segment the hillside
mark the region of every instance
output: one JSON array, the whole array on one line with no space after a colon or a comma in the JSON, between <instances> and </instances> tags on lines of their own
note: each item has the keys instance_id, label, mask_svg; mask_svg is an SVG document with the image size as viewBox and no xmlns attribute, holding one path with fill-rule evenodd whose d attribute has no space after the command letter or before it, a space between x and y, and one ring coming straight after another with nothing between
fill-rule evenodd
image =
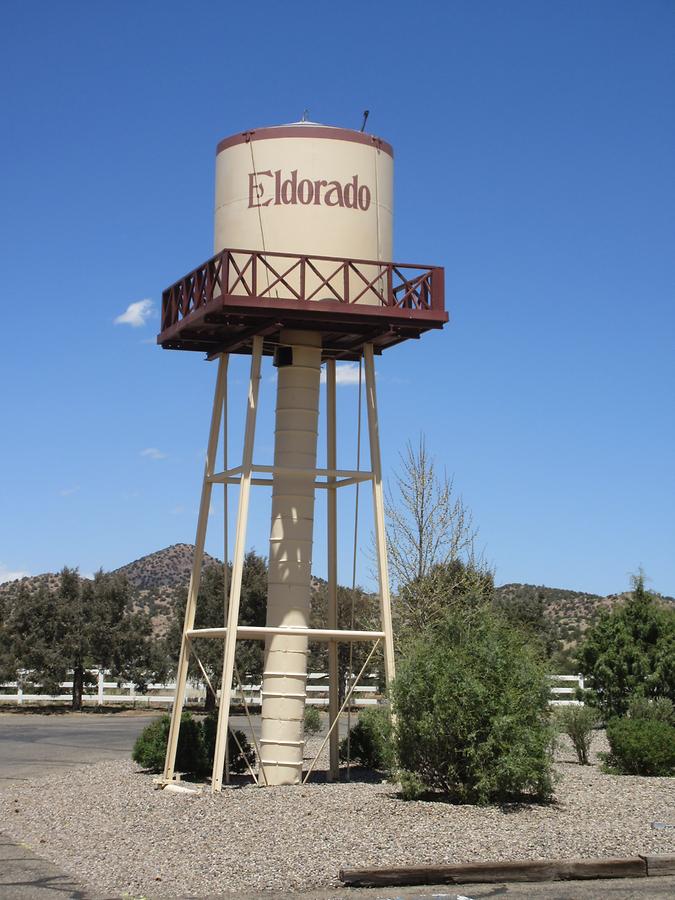
<instances>
[{"instance_id":1,"label":"hillside","mask_svg":"<svg viewBox=\"0 0 675 900\"><path fill-rule=\"evenodd\" d=\"M135 607L146 611L151 616L154 633L162 637L166 633L170 620L172 603L178 591L187 587L189 583L193 560L194 544L175 544L142 557L115 570L114 573L126 577L133 590ZM221 561L205 552L201 571L211 565L222 565Z\"/></svg>"},{"instance_id":2,"label":"hillside","mask_svg":"<svg viewBox=\"0 0 675 900\"><path fill-rule=\"evenodd\" d=\"M132 587L138 590L151 590L164 587L173 588L184 586L189 582L193 558L194 546L190 544L175 544L168 547L142 557L115 570L114 573L125 576ZM221 561L205 553L203 562L202 569L214 564L221 565Z\"/></svg>"},{"instance_id":3,"label":"hillside","mask_svg":"<svg viewBox=\"0 0 675 900\"><path fill-rule=\"evenodd\" d=\"M193 544L175 544L161 550L142 557L114 570L113 573L126 577L132 589L134 608L144 610L150 614L155 634L162 636L167 630L172 602L177 592L188 585L192 566ZM43 584L52 592L59 587L59 573L45 573L0 584L0 599L14 595L22 589L34 594ZM214 564L221 565L221 561L205 553L202 569Z\"/></svg>"},{"instance_id":4,"label":"hillside","mask_svg":"<svg viewBox=\"0 0 675 900\"><path fill-rule=\"evenodd\" d=\"M127 578L133 590L134 607L145 610L151 615L155 634L165 634L169 621L171 604L177 592L186 587L189 581L194 547L190 544L175 544L119 567L114 572ZM535 585L512 583L495 588L496 599L502 603L519 602L541 602L545 618L550 622L552 630L563 651L575 645L593 620L597 617L601 610L611 608L625 600L626 594L612 594L607 596ZM42 583L50 589L57 589L59 576L55 573L44 573L0 585L0 599L23 588L31 592L38 590ZM205 553L203 568L213 564L222 565L221 561ZM314 577L312 587L316 592L324 582ZM675 602L674 598L662 597L663 602Z\"/></svg>"},{"instance_id":5,"label":"hillside","mask_svg":"<svg viewBox=\"0 0 675 900\"><path fill-rule=\"evenodd\" d=\"M59 584L59 573L45 573L34 576L26 576L20 579L0 583L0 598L12 595L22 590L26 590L30 594L37 592L43 585L50 591L56 590Z\"/></svg>"},{"instance_id":6,"label":"hillside","mask_svg":"<svg viewBox=\"0 0 675 900\"><path fill-rule=\"evenodd\" d=\"M624 595L610 595L605 597L589 593L518 583L511 583L495 588L496 599L505 604L515 601L533 601L539 598L543 603L544 615L555 629L557 637L564 642L575 642L602 609L610 608L622 599Z\"/></svg>"},{"instance_id":7,"label":"hillside","mask_svg":"<svg viewBox=\"0 0 675 900\"><path fill-rule=\"evenodd\" d=\"M601 612L622 604L630 594L626 592L604 596L582 592L527 584L511 583L495 588L495 599L502 605L525 603L531 605L541 604L544 618L548 622L552 636L557 643L557 651L554 655L554 659L564 666L567 660L571 663L574 648L582 638L584 633ZM655 594L662 603L675 603L673 598Z\"/></svg>"}]
</instances>

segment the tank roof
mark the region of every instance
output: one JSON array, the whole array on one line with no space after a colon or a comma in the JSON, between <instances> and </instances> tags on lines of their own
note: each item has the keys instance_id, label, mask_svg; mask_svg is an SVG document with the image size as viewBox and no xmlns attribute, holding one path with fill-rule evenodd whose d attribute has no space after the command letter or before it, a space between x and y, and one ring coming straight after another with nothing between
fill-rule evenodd
<instances>
[{"instance_id":1,"label":"tank roof","mask_svg":"<svg viewBox=\"0 0 675 900\"><path fill-rule=\"evenodd\" d=\"M342 140L372 146L386 153L393 158L394 154L392 145L380 137L357 130L304 121L275 126L267 126L238 133L222 139L217 146L217 154L230 147L240 144L263 139L293 138L297 137L312 138L323 138L335 140Z\"/></svg>"}]
</instances>

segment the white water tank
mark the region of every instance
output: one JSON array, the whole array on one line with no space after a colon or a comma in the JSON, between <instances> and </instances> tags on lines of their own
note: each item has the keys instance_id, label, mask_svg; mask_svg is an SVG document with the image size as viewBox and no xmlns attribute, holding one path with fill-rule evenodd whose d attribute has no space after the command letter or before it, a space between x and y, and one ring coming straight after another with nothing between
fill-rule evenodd
<instances>
[{"instance_id":1,"label":"white water tank","mask_svg":"<svg viewBox=\"0 0 675 900\"><path fill-rule=\"evenodd\" d=\"M387 142L362 132L304 122L236 134L218 143L216 160L215 223L214 253L227 249L252 250L389 262L392 258L393 150ZM350 281L352 292L364 283L352 273ZM323 275L332 271L323 263L319 268ZM376 302L372 296L364 296L362 303Z\"/></svg>"}]
</instances>

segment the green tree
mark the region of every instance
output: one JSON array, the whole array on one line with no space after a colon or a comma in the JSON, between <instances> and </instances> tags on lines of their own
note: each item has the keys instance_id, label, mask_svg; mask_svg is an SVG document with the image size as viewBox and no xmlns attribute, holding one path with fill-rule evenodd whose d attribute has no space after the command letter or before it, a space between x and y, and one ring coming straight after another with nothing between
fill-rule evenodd
<instances>
[{"instance_id":1,"label":"green tree","mask_svg":"<svg viewBox=\"0 0 675 900\"><path fill-rule=\"evenodd\" d=\"M625 715L632 697L641 696L651 699L665 697L675 701L675 609L667 606L645 590L644 575L640 572L633 580L633 591L623 605L609 612L603 612L599 618L588 630L578 653L579 666L589 681L588 701L600 709L606 717Z\"/></svg>"},{"instance_id":2,"label":"green tree","mask_svg":"<svg viewBox=\"0 0 675 900\"><path fill-rule=\"evenodd\" d=\"M72 709L81 710L83 693L94 680L92 668L110 669L114 677L132 680L141 687L152 673L153 658L150 620L145 614L133 612L130 588L124 577L98 572L92 581L82 583L77 571L66 567L62 570L58 588L52 592L43 582L35 593L20 588L9 605L4 640L7 656L16 670L26 670L23 679L26 683L40 685L49 693L57 693L59 684L72 672Z\"/></svg>"},{"instance_id":3,"label":"green tree","mask_svg":"<svg viewBox=\"0 0 675 900\"><path fill-rule=\"evenodd\" d=\"M530 639L538 641L547 658L551 657L558 644L553 626L546 614L545 594L540 590L533 589L529 586L524 585L514 594L494 598L494 605L510 623L526 632Z\"/></svg>"},{"instance_id":4,"label":"green tree","mask_svg":"<svg viewBox=\"0 0 675 900\"><path fill-rule=\"evenodd\" d=\"M267 564L264 558L251 551L245 555L240 604L239 625L265 626L267 593ZM224 627L226 618L224 568L222 564L208 566L202 574L197 602L195 628ZM222 677L223 653L223 641L211 639L194 639L195 650L213 686L217 691ZM263 667L263 645L261 641L237 641L236 664L243 679L247 675L260 678ZM167 653L173 667L177 664L180 647L187 597L187 587L175 597L174 616L166 640ZM203 676L193 655L190 660L189 671L191 676L201 680ZM215 706L215 696L207 687L206 709L211 711ZM228 564L228 585L231 577L231 566Z\"/></svg>"},{"instance_id":5,"label":"green tree","mask_svg":"<svg viewBox=\"0 0 675 900\"><path fill-rule=\"evenodd\" d=\"M465 604L448 607L442 619L409 639L402 652L392 690L397 755L402 772L403 793L409 797L429 791L440 792L457 802L484 803L513 799L525 795L544 799L551 793L551 731L548 720L549 684L539 648L523 639L523 634L479 598L467 598Z\"/></svg>"}]
</instances>

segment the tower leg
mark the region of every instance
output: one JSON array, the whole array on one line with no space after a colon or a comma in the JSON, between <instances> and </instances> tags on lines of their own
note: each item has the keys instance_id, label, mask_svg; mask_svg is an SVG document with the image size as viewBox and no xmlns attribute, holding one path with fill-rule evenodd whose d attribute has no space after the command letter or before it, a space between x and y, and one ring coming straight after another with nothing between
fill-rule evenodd
<instances>
[{"instance_id":1,"label":"tower leg","mask_svg":"<svg viewBox=\"0 0 675 900\"><path fill-rule=\"evenodd\" d=\"M329 486L327 490L327 554L328 608L327 621L329 630L338 628L337 604L337 488ZM336 360L328 360L326 364L327 428L327 469L337 469L336 431ZM339 688L338 645L336 641L331 641L328 645L329 691L329 727L332 727L338 714L339 700ZM339 729L335 728L330 732L328 780L332 781L339 778ZM328 485L335 484L336 478L328 477Z\"/></svg>"},{"instance_id":2,"label":"tower leg","mask_svg":"<svg viewBox=\"0 0 675 900\"><path fill-rule=\"evenodd\" d=\"M253 348L248 395L247 412L234 551L224 651L223 671L212 777L212 791L217 792L221 790L229 727L229 718L242 580L252 472L253 454L263 343L261 335L253 338Z\"/></svg>"},{"instance_id":3,"label":"tower leg","mask_svg":"<svg viewBox=\"0 0 675 900\"><path fill-rule=\"evenodd\" d=\"M384 644L385 677L388 688L395 675L395 669L389 573L388 568L380 446L373 345L367 342L364 346L365 375L366 385L366 399L368 415L373 494L375 533L379 580L382 629L385 635Z\"/></svg>"},{"instance_id":4,"label":"tower leg","mask_svg":"<svg viewBox=\"0 0 675 900\"><path fill-rule=\"evenodd\" d=\"M228 355L222 354L219 360L203 480L192 568L188 592L180 653L176 676L176 691L172 710L164 772L164 781L173 780L181 716L184 702L189 660L189 639L186 634L194 627L197 598L199 589L206 531L212 491L212 483L209 478L214 474L220 426L227 380Z\"/></svg>"},{"instance_id":5,"label":"tower leg","mask_svg":"<svg viewBox=\"0 0 675 900\"><path fill-rule=\"evenodd\" d=\"M223 600L224 626L227 627L227 620L229 600L229 527L228 482L224 480L223 487L223 558L224 562L223 571ZM223 397L223 411L222 418L223 428L222 432L223 448L223 472L228 471L228 394L226 388ZM230 784L229 741L226 741L225 751L224 775L226 784Z\"/></svg>"}]
</instances>

